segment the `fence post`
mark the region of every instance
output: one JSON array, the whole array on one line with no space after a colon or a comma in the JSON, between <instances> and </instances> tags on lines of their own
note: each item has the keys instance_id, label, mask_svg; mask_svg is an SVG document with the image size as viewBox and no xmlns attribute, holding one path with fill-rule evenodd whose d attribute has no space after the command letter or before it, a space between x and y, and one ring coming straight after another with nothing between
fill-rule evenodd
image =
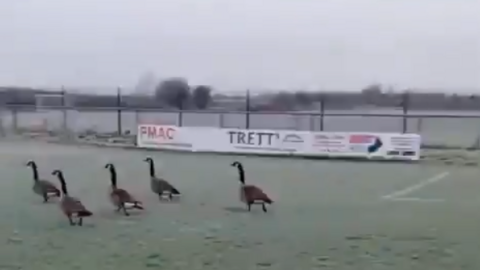
<instances>
[{"instance_id":1,"label":"fence post","mask_svg":"<svg viewBox=\"0 0 480 270\"><path fill-rule=\"evenodd\" d=\"M6 109L7 108L1 108L0 113L0 136L5 137L6 135L4 127L4 123L3 121Z\"/></svg>"},{"instance_id":2,"label":"fence post","mask_svg":"<svg viewBox=\"0 0 480 270\"><path fill-rule=\"evenodd\" d=\"M320 131L324 131L324 123L325 109L326 97L324 93L320 94L320 127Z\"/></svg>"},{"instance_id":3,"label":"fence post","mask_svg":"<svg viewBox=\"0 0 480 270\"><path fill-rule=\"evenodd\" d=\"M12 120L13 130L14 134L17 134L19 132L18 127L18 106L17 108L18 101L17 94L14 94L13 96L12 116Z\"/></svg>"},{"instance_id":4,"label":"fence post","mask_svg":"<svg viewBox=\"0 0 480 270\"><path fill-rule=\"evenodd\" d=\"M183 110L181 110L183 109L179 110L178 115L178 126L181 127L183 126Z\"/></svg>"},{"instance_id":5,"label":"fence post","mask_svg":"<svg viewBox=\"0 0 480 270\"><path fill-rule=\"evenodd\" d=\"M66 93L65 88L62 84L61 91L61 103L62 121L62 125L61 130L63 134L61 135L65 136L68 136L67 117L66 102Z\"/></svg>"},{"instance_id":6,"label":"fence post","mask_svg":"<svg viewBox=\"0 0 480 270\"><path fill-rule=\"evenodd\" d=\"M310 115L309 116L309 130L311 131L315 131L315 116L316 115L312 114Z\"/></svg>"},{"instance_id":7,"label":"fence post","mask_svg":"<svg viewBox=\"0 0 480 270\"><path fill-rule=\"evenodd\" d=\"M181 127L183 126L183 116L184 104L184 100L181 100L179 104L178 121L178 126Z\"/></svg>"},{"instance_id":8,"label":"fence post","mask_svg":"<svg viewBox=\"0 0 480 270\"><path fill-rule=\"evenodd\" d=\"M14 134L18 133L18 111L16 107L14 107L17 105L13 105L15 106L12 108L12 126Z\"/></svg>"},{"instance_id":9,"label":"fence post","mask_svg":"<svg viewBox=\"0 0 480 270\"><path fill-rule=\"evenodd\" d=\"M417 122L416 133L420 133L418 134L422 133L423 125L423 118L419 117L421 118L418 118Z\"/></svg>"},{"instance_id":10,"label":"fence post","mask_svg":"<svg viewBox=\"0 0 480 270\"><path fill-rule=\"evenodd\" d=\"M117 132L120 137L122 134L122 113L121 106L122 102L121 95L121 89L119 86L117 89L117 97L116 101L117 111Z\"/></svg>"},{"instance_id":11,"label":"fence post","mask_svg":"<svg viewBox=\"0 0 480 270\"><path fill-rule=\"evenodd\" d=\"M219 114L219 124L220 128L223 128L224 126L224 115L221 111Z\"/></svg>"},{"instance_id":12,"label":"fence post","mask_svg":"<svg viewBox=\"0 0 480 270\"><path fill-rule=\"evenodd\" d=\"M402 96L402 102L401 102L403 114L402 129L402 133L407 133L408 131L408 114L410 102L410 98L409 93L408 91L405 91Z\"/></svg>"},{"instance_id":13,"label":"fence post","mask_svg":"<svg viewBox=\"0 0 480 270\"><path fill-rule=\"evenodd\" d=\"M246 101L245 112L246 110L245 117L246 117L245 122L246 123L245 125L246 129L249 129L250 127L250 111L251 107L250 102L250 90L247 89L246 96Z\"/></svg>"}]
</instances>

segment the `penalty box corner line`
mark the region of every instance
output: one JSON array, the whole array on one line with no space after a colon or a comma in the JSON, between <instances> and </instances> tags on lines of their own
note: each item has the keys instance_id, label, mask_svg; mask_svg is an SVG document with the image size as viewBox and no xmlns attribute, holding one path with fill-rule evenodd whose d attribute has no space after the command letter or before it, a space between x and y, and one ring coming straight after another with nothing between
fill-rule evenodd
<instances>
[{"instance_id":1,"label":"penalty box corner line","mask_svg":"<svg viewBox=\"0 0 480 270\"><path fill-rule=\"evenodd\" d=\"M400 197L413 193L413 192L432 184L441 180L448 176L451 173L447 171L440 173L433 176L427 179L423 180L416 184L400 190L395 191L392 193L382 196L382 199L397 199Z\"/></svg>"}]
</instances>

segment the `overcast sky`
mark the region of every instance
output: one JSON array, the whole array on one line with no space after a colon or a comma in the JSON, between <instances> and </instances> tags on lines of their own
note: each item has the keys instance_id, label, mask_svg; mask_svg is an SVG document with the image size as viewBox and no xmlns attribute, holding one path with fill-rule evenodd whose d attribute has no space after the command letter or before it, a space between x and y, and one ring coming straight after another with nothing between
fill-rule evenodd
<instances>
[{"instance_id":1,"label":"overcast sky","mask_svg":"<svg viewBox=\"0 0 480 270\"><path fill-rule=\"evenodd\" d=\"M92 86L105 87L116 86L133 87L144 73L152 72L160 78L175 76L186 77L192 84L209 84L220 90L276 88L354 90L371 83L381 83L398 88L413 87L423 88L480 89L480 0L210 0L1 0L0 5L0 85L51 86Z\"/></svg>"}]
</instances>

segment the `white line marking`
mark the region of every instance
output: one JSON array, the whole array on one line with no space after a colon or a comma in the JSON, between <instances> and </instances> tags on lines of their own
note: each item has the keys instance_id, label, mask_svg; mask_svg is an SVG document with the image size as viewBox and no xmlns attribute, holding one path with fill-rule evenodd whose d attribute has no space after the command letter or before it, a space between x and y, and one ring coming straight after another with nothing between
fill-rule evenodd
<instances>
[{"instance_id":1,"label":"white line marking","mask_svg":"<svg viewBox=\"0 0 480 270\"><path fill-rule=\"evenodd\" d=\"M450 174L451 173L447 171L442 173L441 173L432 177L422 181L414 185L408 187L404 189L396 191L390 194L386 195L381 198L385 199L398 199L398 197L403 196L409 194L426 186L434 183L444 178Z\"/></svg>"},{"instance_id":2,"label":"white line marking","mask_svg":"<svg viewBox=\"0 0 480 270\"><path fill-rule=\"evenodd\" d=\"M389 200L399 202L414 202L431 203L436 203L445 202L445 200L443 199L439 199L421 198L406 197L402 198L389 198Z\"/></svg>"}]
</instances>

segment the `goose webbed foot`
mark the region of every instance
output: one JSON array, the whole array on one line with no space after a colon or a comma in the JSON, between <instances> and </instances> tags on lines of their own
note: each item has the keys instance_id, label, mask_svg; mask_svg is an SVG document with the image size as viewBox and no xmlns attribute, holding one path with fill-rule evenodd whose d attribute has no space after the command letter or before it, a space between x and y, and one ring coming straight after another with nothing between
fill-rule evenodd
<instances>
[{"instance_id":1,"label":"goose webbed foot","mask_svg":"<svg viewBox=\"0 0 480 270\"><path fill-rule=\"evenodd\" d=\"M122 207L124 215L127 216L131 215L127 212L125 205L122 206Z\"/></svg>"},{"instance_id":2,"label":"goose webbed foot","mask_svg":"<svg viewBox=\"0 0 480 270\"><path fill-rule=\"evenodd\" d=\"M69 221L69 223L71 226L75 226L77 224L75 223L74 223L73 219L70 217L68 217Z\"/></svg>"}]
</instances>

